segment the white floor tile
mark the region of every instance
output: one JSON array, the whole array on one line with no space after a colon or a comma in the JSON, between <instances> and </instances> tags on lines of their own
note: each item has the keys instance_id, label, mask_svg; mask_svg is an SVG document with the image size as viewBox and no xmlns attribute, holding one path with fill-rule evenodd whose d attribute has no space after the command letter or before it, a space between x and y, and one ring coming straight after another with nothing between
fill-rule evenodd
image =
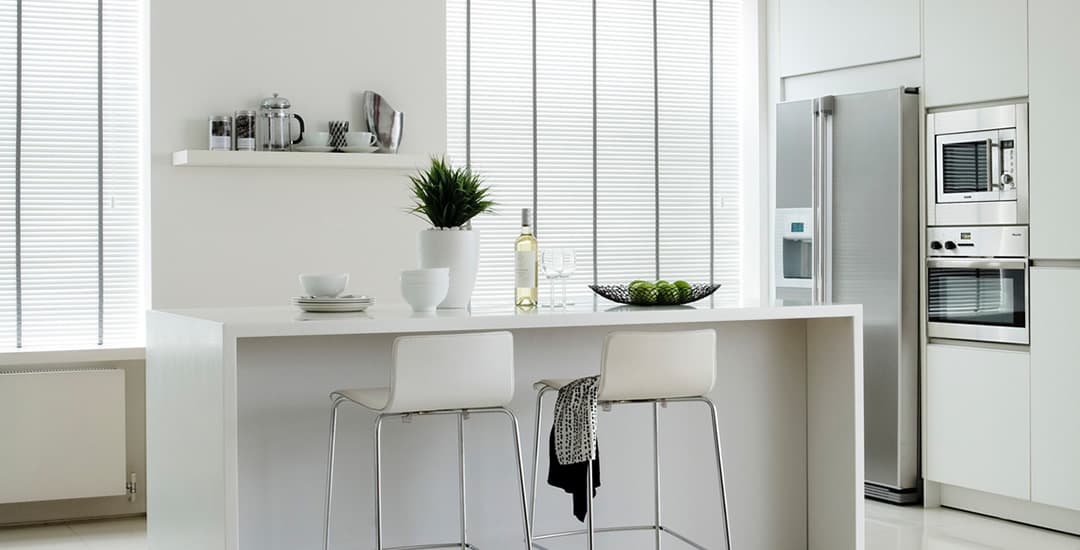
<instances>
[{"instance_id":1,"label":"white floor tile","mask_svg":"<svg viewBox=\"0 0 1080 550\"><path fill-rule=\"evenodd\" d=\"M917 507L899 507L867 500L866 538L868 550L1080 550L1080 538L1046 530L944 508L925 509ZM141 517L90 522L74 522L69 524L0 529L0 550L146 550L145 520ZM650 543L642 541L642 548L651 548Z\"/></svg>"},{"instance_id":2,"label":"white floor tile","mask_svg":"<svg viewBox=\"0 0 1080 550\"><path fill-rule=\"evenodd\" d=\"M8 528L0 529L0 549L7 550L86 550L86 546L83 542L67 524Z\"/></svg>"}]
</instances>

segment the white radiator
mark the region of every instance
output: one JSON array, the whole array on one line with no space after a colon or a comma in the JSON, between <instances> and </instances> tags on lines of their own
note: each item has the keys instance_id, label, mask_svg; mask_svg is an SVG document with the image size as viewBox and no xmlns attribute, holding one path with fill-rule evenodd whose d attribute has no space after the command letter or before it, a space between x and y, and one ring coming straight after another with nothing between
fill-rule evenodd
<instances>
[{"instance_id":1,"label":"white radiator","mask_svg":"<svg viewBox=\"0 0 1080 550\"><path fill-rule=\"evenodd\" d=\"M95 370L69 370L0 372L0 503L24 502L118 495L126 494L126 440L124 371L120 369L99 369Z\"/></svg>"}]
</instances>

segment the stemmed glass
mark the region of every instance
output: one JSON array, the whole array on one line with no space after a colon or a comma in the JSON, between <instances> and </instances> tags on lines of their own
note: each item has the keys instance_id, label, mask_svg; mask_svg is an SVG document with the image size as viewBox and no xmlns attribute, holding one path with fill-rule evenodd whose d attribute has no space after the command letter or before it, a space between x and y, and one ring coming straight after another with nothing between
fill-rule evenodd
<instances>
[{"instance_id":1,"label":"stemmed glass","mask_svg":"<svg viewBox=\"0 0 1080 550\"><path fill-rule=\"evenodd\" d=\"M561 280L562 286L562 306L565 307L574 303L568 300L567 295L567 281L574 273L576 269L576 255L574 249L568 248L557 249L561 259L561 268L558 272L558 276Z\"/></svg>"},{"instance_id":2,"label":"stemmed glass","mask_svg":"<svg viewBox=\"0 0 1080 550\"><path fill-rule=\"evenodd\" d=\"M556 308L555 297L555 279L559 277L562 270L563 272L563 259L562 255L558 249L545 249L540 252L540 268L543 275L549 282L549 293L550 299L547 307Z\"/></svg>"}]
</instances>

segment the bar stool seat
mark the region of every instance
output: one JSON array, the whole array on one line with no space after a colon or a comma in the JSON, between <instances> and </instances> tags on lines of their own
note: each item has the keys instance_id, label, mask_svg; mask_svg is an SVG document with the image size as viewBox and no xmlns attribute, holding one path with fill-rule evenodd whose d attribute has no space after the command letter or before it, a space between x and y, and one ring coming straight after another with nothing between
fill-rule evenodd
<instances>
[{"instance_id":1,"label":"bar stool seat","mask_svg":"<svg viewBox=\"0 0 1080 550\"><path fill-rule=\"evenodd\" d=\"M429 548L477 548L468 541L466 512L464 422L471 414L496 413L506 415L510 421L517 462L518 483L525 548L532 548L520 438L517 417L506 407L512 399L514 386L513 365L513 338L510 332L460 334L398 337L394 343L390 387L337 389L329 394L332 399L323 546L324 550L329 549L329 540L338 409L341 404L351 402L377 413L374 432L375 472L375 529L377 550L394 550L383 545L382 513L382 474L381 437L384 421L388 418L433 415L457 415L460 524L460 540L454 542L393 547L399 550Z\"/></svg>"},{"instance_id":2,"label":"bar stool seat","mask_svg":"<svg viewBox=\"0 0 1080 550\"><path fill-rule=\"evenodd\" d=\"M541 442L548 440L542 433L542 405L545 394L562 389L573 379L541 379L532 386L538 391L536 403L536 437L534 449L530 524L534 548L544 549L539 543L551 539L574 535L586 535L589 550L594 549L596 532L654 531L656 549L661 549L661 535L665 533L698 550L708 550L704 546L667 527L662 520L660 469L660 409L672 403L704 403L710 414L722 510L722 519L726 549L731 550L732 546L716 405L706 395L713 390L716 379L716 331L710 329L658 332L620 331L610 333L605 340L596 397L598 405L606 410L615 404L649 403L653 405L654 479L654 522L650 525L595 527L593 523L593 490L587 490L587 529L545 534L535 534L537 488ZM591 459L586 468L586 487L593 487L593 469Z\"/></svg>"},{"instance_id":3,"label":"bar stool seat","mask_svg":"<svg viewBox=\"0 0 1080 550\"><path fill-rule=\"evenodd\" d=\"M390 387L383 388L352 389L342 390L338 390L332 393L332 395L339 395L351 401L364 407L376 411L380 411L384 410L389 400L390 394Z\"/></svg>"}]
</instances>

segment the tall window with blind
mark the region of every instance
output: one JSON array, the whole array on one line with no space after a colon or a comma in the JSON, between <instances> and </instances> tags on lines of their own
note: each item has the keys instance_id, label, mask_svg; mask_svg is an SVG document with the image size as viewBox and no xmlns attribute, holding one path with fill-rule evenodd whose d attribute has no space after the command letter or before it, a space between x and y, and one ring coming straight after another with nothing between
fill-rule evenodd
<instances>
[{"instance_id":1,"label":"tall window with blind","mask_svg":"<svg viewBox=\"0 0 1080 550\"><path fill-rule=\"evenodd\" d=\"M741 264L741 42L743 0L447 0L448 148L452 162L468 165L485 177L498 204L499 215L480 217L473 222L481 238L481 265L473 304L506 304L513 296L513 240L518 231L519 208L534 207L539 246L574 248L578 267L568 283L575 301L591 301L588 283L624 283L639 278L721 283L715 303L733 304L739 301Z\"/></svg>"},{"instance_id":2,"label":"tall window with blind","mask_svg":"<svg viewBox=\"0 0 1080 550\"><path fill-rule=\"evenodd\" d=\"M142 0L0 0L0 352L21 349L79 349L141 345L143 311L141 194L142 164Z\"/></svg>"}]
</instances>

